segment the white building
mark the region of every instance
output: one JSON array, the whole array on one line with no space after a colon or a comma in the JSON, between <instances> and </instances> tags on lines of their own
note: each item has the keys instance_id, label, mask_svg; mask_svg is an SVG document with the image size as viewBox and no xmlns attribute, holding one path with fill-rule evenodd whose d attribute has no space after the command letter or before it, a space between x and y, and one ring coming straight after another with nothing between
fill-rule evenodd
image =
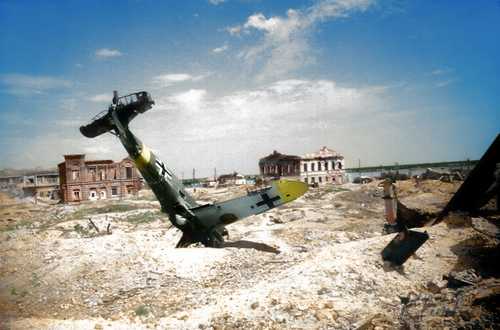
<instances>
[{"instance_id":1,"label":"white building","mask_svg":"<svg viewBox=\"0 0 500 330\"><path fill-rule=\"evenodd\" d=\"M309 184L327 184L325 183L342 184L345 180L344 157L333 150L329 149L324 145L318 152L307 154L300 159L300 180Z\"/></svg>"}]
</instances>

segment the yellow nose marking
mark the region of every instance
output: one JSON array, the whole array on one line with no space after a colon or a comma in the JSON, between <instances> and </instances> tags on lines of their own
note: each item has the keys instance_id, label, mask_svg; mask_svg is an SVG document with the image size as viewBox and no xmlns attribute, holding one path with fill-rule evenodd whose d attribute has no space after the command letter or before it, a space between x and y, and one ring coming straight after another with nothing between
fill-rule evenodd
<instances>
[{"instance_id":1,"label":"yellow nose marking","mask_svg":"<svg viewBox=\"0 0 500 330\"><path fill-rule=\"evenodd\" d=\"M300 181L284 180L277 180L272 183L277 189L280 196L281 200L285 203L292 201L298 198L307 192L309 186L305 183Z\"/></svg>"},{"instance_id":2,"label":"yellow nose marking","mask_svg":"<svg viewBox=\"0 0 500 330\"><path fill-rule=\"evenodd\" d=\"M143 144L141 147L141 152L134 160L138 168L142 168L149 164L151 157L151 153L149 149L146 145Z\"/></svg>"}]
</instances>

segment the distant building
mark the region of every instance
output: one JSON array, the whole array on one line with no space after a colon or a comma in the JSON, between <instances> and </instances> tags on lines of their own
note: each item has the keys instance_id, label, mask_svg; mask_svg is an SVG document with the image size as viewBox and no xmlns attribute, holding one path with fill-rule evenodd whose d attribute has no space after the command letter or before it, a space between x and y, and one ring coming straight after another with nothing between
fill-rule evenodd
<instances>
[{"instance_id":1,"label":"distant building","mask_svg":"<svg viewBox=\"0 0 500 330\"><path fill-rule=\"evenodd\" d=\"M213 177L210 177L203 180L202 185L204 187L216 187L218 183L217 179Z\"/></svg>"},{"instance_id":2,"label":"distant building","mask_svg":"<svg viewBox=\"0 0 500 330\"><path fill-rule=\"evenodd\" d=\"M220 175L217 180L218 184L219 185L223 186L236 185L243 185L247 183L245 177L242 175L236 172L235 172L231 174Z\"/></svg>"},{"instance_id":3,"label":"distant building","mask_svg":"<svg viewBox=\"0 0 500 330\"><path fill-rule=\"evenodd\" d=\"M309 184L325 184L327 183L340 184L345 182L344 157L333 150L323 146L318 152L307 154L301 157L293 155L285 155L275 151L270 155L260 159L259 166L261 175L265 178L272 178L289 177L300 180Z\"/></svg>"},{"instance_id":4,"label":"distant building","mask_svg":"<svg viewBox=\"0 0 500 330\"><path fill-rule=\"evenodd\" d=\"M22 188L24 196L31 196L39 198L58 199L60 198L59 180L59 176L57 172L44 172L40 173L34 173L30 175L23 176L23 181Z\"/></svg>"},{"instance_id":5,"label":"distant building","mask_svg":"<svg viewBox=\"0 0 500 330\"><path fill-rule=\"evenodd\" d=\"M32 197L52 199L59 199L59 176L57 172L51 171L29 171L21 175L15 175L0 177L0 189L13 190L21 192L24 197Z\"/></svg>"},{"instance_id":6,"label":"distant building","mask_svg":"<svg viewBox=\"0 0 500 330\"><path fill-rule=\"evenodd\" d=\"M328 183L341 184L345 182L345 174L344 157L335 151L323 146L318 152L307 154L301 158L300 166L301 170L301 180L307 183L313 184L317 183L320 184Z\"/></svg>"},{"instance_id":7,"label":"distant building","mask_svg":"<svg viewBox=\"0 0 500 330\"><path fill-rule=\"evenodd\" d=\"M300 163L301 157L293 155L288 155L282 154L274 150L273 153L259 160L259 166L261 175L265 177L273 177L277 178L285 176L291 176L300 177Z\"/></svg>"},{"instance_id":8,"label":"distant building","mask_svg":"<svg viewBox=\"0 0 500 330\"><path fill-rule=\"evenodd\" d=\"M58 165L59 171L61 198L64 202L77 202L81 201L123 197L133 195L137 195L142 186L142 180L133 162L130 158L126 158L119 162L114 162L111 160L103 160L85 161L85 154L64 155L65 161Z\"/></svg>"},{"instance_id":9,"label":"distant building","mask_svg":"<svg viewBox=\"0 0 500 330\"><path fill-rule=\"evenodd\" d=\"M17 175L9 175L7 176L1 176L0 179L0 189L16 188L17 187L23 184L23 176Z\"/></svg>"}]
</instances>

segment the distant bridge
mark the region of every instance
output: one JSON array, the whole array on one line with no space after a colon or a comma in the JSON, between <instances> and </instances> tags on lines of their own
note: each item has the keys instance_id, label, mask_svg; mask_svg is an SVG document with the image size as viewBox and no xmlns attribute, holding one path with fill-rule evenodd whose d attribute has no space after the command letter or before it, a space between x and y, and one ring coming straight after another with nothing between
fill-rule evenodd
<instances>
[{"instance_id":1,"label":"distant bridge","mask_svg":"<svg viewBox=\"0 0 500 330\"><path fill-rule=\"evenodd\" d=\"M381 175L381 173L398 172L401 174L406 174L410 176L415 175L419 175L425 172L428 167L437 170L449 170L453 169L470 170L478 163L478 160L465 160L463 161L455 161L439 162L425 163L403 164L384 165L363 167L352 167L346 169L346 173L350 180L358 176L377 177Z\"/></svg>"},{"instance_id":2,"label":"distant bridge","mask_svg":"<svg viewBox=\"0 0 500 330\"><path fill-rule=\"evenodd\" d=\"M466 160L462 161L456 161L438 162L426 163L404 164L382 165L377 166L359 167L355 167L347 168L346 171L350 173L356 172L387 171L405 170L409 169L428 168L466 168L475 166L479 160Z\"/></svg>"}]
</instances>

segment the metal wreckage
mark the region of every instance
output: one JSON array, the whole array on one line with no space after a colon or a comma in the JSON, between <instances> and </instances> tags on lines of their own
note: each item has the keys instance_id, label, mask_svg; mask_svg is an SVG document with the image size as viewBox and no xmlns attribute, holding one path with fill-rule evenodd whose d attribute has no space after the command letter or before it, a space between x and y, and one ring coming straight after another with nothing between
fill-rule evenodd
<instances>
[{"instance_id":1,"label":"metal wreckage","mask_svg":"<svg viewBox=\"0 0 500 330\"><path fill-rule=\"evenodd\" d=\"M423 245L430 236L425 232L415 231L408 228L431 226L440 223L451 212L466 212L472 215L482 215L487 219L490 212L483 209L492 199L496 197L496 215L500 210L500 134L499 134L476 165L467 176L465 180L441 212L435 215L424 215L408 208L399 202L396 195L394 185L384 182L384 195L386 210L386 219L388 223L384 229L386 233L397 233L393 240L383 249L382 254L383 259L397 265L401 265ZM500 240L500 233L499 224L494 221L487 227L491 229L488 235ZM476 228L474 222L471 227Z\"/></svg>"},{"instance_id":2,"label":"metal wreckage","mask_svg":"<svg viewBox=\"0 0 500 330\"><path fill-rule=\"evenodd\" d=\"M303 195L308 189L307 184L300 181L286 180L273 180L270 186L256 191L250 192L245 196L214 204L199 205L185 189L180 180L130 130L128 126L132 119L152 108L154 102L149 93L143 91L119 97L116 90L110 107L94 117L88 125L80 127L81 133L90 139L108 132L117 136L134 162L160 203L162 211L167 214L172 224L184 233L175 247L185 247L198 242L208 247L224 247L224 237L228 233L225 226L249 216L259 214L294 200ZM471 212L477 211L493 197L497 195L497 208L499 204L498 198L500 190L500 134L498 136L442 212L435 218L424 217L407 208L397 200L395 186L390 182L383 183L387 225L385 227L385 233L398 233L382 252L382 259L400 266L423 245L429 237L427 233L408 229L439 223L451 211L461 210Z\"/></svg>"},{"instance_id":3,"label":"metal wreckage","mask_svg":"<svg viewBox=\"0 0 500 330\"><path fill-rule=\"evenodd\" d=\"M176 247L186 247L192 244L199 242L208 247L222 247L227 233L225 226L249 216L262 213L276 207L292 201L301 196L309 189L304 182L288 180L277 180L272 182L270 187L248 193L246 196L214 204L199 205L185 189L181 182L150 149L137 138L130 130L128 126L131 120L139 114L151 109L154 103L149 93L144 91L120 97L115 90L112 103L109 108L93 118L90 124L80 127L81 132L85 137L93 138L104 133L109 132L117 136L134 162L160 203L162 211L167 214L172 224L184 233Z\"/></svg>"}]
</instances>

